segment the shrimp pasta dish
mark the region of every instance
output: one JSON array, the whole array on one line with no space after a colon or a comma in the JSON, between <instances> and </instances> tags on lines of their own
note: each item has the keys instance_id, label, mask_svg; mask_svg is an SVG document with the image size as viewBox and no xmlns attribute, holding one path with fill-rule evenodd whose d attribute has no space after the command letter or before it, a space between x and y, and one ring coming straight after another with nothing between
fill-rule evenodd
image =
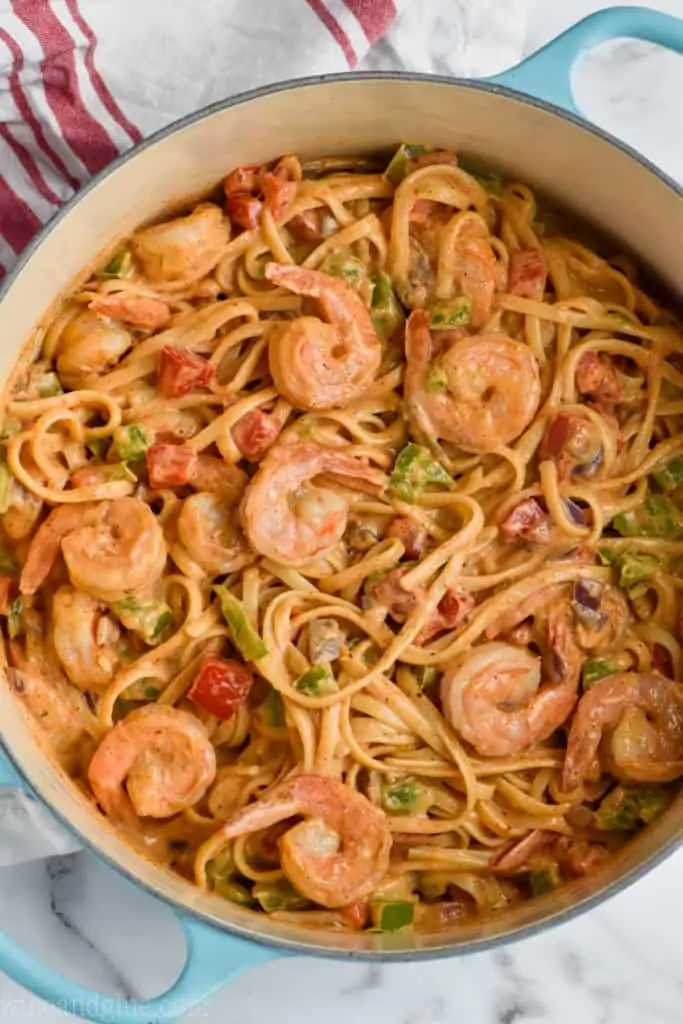
<instances>
[{"instance_id":1,"label":"shrimp pasta dish","mask_svg":"<svg viewBox=\"0 0 683 1024\"><path fill-rule=\"evenodd\" d=\"M675 314L644 286L633 263L536 197L530 188L441 149L403 143L392 156L300 159L295 155L232 170L207 199L115 242L55 305L11 380L3 411L0 474L0 602L10 686L35 721L36 735L93 806L141 854L223 899L279 920L318 928L432 931L500 911L597 872L671 804L683 769L683 700L680 632L683 544L683 329Z\"/></svg>"}]
</instances>

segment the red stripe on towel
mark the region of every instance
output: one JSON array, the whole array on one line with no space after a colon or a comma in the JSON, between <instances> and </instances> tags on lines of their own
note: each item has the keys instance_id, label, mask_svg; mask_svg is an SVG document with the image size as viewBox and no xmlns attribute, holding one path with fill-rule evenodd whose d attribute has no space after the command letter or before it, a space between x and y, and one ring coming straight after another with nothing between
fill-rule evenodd
<instances>
[{"instance_id":1,"label":"red stripe on towel","mask_svg":"<svg viewBox=\"0 0 683 1024\"><path fill-rule=\"evenodd\" d=\"M342 50L350 68L354 68L357 63L357 57L349 39L341 25L324 4L321 0L307 0L308 5L317 16L333 37Z\"/></svg>"},{"instance_id":2,"label":"red stripe on towel","mask_svg":"<svg viewBox=\"0 0 683 1024\"><path fill-rule=\"evenodd\" d=\"M41 227L40 221L25 201L18 196L10 187L6 180L0 177L0 204L1 218L0 229L3 236L16 253L20 252L28 243Z\"/></svg>"},{"instance_id":3,"label":"red stripe on towel","mask_svg":"<svg viewBox=\"0 0 683 1024\"><path fill-rule=\"evenodd\" d=\"M343 0L344 4L351 12L357 20L370 44L374 45L383 35L396 17L397 13L394 0Z\"/></svg>"}]
</instances>

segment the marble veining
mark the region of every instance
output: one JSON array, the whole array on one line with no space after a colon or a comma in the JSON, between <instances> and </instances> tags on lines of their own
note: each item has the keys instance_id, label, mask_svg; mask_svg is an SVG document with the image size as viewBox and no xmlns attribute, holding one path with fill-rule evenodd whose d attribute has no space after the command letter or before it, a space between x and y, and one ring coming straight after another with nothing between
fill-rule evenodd
<instances>
[{"instance_id":1,"label":"marble veining","mask_svg":"<svg viewBox=\"0 0 683 1024\"><path fill-rule=\"evenodd\" d=\"M388 965L303 960L276 960L248 974L192 1012L189 1017L233 1024L259 1024L270 1019L285 1024L322 1019L327 1024L650 1024L683 1023L683 853L678 852L626 892L584 917L506 948L445 961ZM0 919L3 928L50 966L105 993L145 998L164 991L178 974L184 959L184 938L175 916L86 852L0 869ZM586 114L642 151L683 182L683 108L683 59L631 41L618 41L599 48L582 61L576 77L576 94ZM476 66L493 74L507 65L523 45L527 53L582 16L606 4L588 0L514 0L506 9L515 16L496 17L496 0L480 0L491 8L487 32L453 32L454 12L461 9L461 0L417 0L404 17L418 18L422 3L442 12L430 52L413 51L410 34L393 31L367 59L364 67L407 67L446 73L477 49ZM0 1020L21 1021L36 1018L54 1024L65 1016L0 975ZM652 5L683 17L683 0L662 0Z\"/></svg>"}]
</instances>

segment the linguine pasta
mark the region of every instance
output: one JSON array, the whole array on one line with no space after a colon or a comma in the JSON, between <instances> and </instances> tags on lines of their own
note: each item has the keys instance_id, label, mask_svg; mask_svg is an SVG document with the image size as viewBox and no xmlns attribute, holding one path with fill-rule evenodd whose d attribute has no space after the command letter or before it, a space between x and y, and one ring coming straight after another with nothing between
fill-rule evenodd
<instances>
[{"instance_id":1,"label":"linguine pasta","mask_svg":"<svg viewBox=\"0 0 683 1024\"><path fill-rule=\"evenodd\" d=\"M59 305L38 339L36 360L17 368L5 411L0 471L1 599L12 685L54 756L111 821L143 853L231 902L314 927L434 930L475 914L488 915L598 869L637 831L665 810L683 768L679 561L683 554L683 334L678 320L642 288L630 261L607 258L570 237L527 187L462 163L448 151L402 145L390 162L347 158L237 168L207 202L125 239Z\"/></svg>"}]
</instances>

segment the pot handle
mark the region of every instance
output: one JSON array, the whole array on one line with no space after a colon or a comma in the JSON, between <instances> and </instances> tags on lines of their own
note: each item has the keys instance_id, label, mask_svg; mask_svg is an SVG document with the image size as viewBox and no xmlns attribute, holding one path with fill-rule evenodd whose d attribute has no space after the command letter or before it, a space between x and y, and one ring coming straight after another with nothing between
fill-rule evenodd
<instances>
[{"instance_id":1,"label":"pot handle","mask_svg":"<svg viewBox=\"0 0 683 1024\"><path fill-rule=\"evenodd\" d=\"M648 8L635 6L610 8L596 12L580 21L513 68L488 80L492 84L507 87L551 103L581 117L581 113L574 99L572 76L573 67L581 54L607 40L622 37L630 37L660 45L683 54L683 20Z\"/></svg>"},{"instance_id":2,"label":"pot handle","mask_svg":"<svg viewBox=\"0 0 683 1024\"><path fill-rule=\"evenodd\" d=\"M224 985L245 971L269 960L285 954L276 948L259 945L226 933L195 918L175 911L186 936L187 956L183 971L169 990L154 999L137 1001L113 995L105 995L64 977L42 964L0 930L0 969L37 996L77 1016L102 1024L164 1024L175 1020L202 1003ZM0 785L30 790L28 784L20 776L0 744Z\"/></svg>"}]
</instances>

